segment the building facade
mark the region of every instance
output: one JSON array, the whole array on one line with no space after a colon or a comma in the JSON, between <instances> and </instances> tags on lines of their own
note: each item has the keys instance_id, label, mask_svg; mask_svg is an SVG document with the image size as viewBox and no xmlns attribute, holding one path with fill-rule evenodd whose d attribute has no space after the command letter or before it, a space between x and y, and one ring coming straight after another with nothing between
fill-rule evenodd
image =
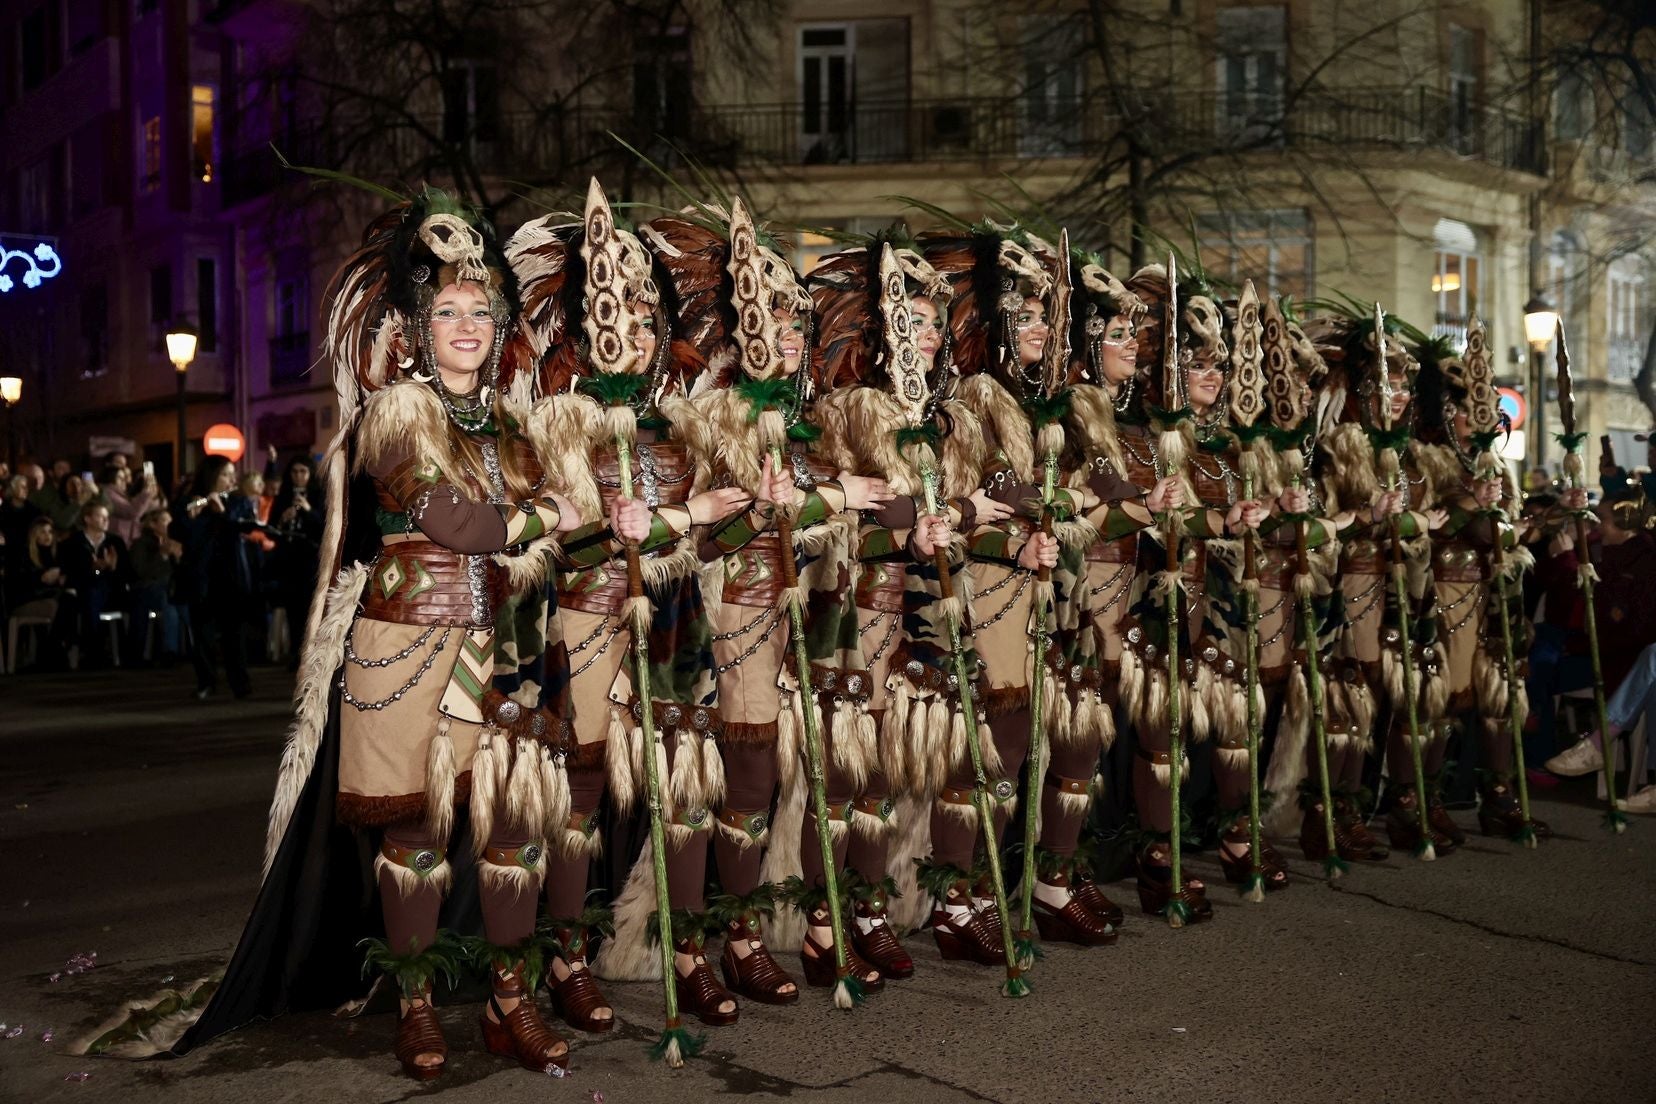
<instances>
[{"instance_id":1,"label":"building facade","mask_svg":"<svg viewBox=\"0 0 1656 1104\"><path fill-rule=\"evenodd\" d=\"M1283 295L1373 298L1425 329L1460 337L1474 311L1488 322L1502 380L1523 393L1529 459L1557 464L1545 374L1524 341L1523 306L1539 288L1562 310L1575 361L1583 429L1611 437L1623 462L1643 457L1631 438L1652 422L1632 383L1647 360L1652 327L1649 232L1656 210L1650 117L1592 83L1546 67L1551 44L1572 33L1566 6L1511 0L1425 5L1379 0L1359 10L1327 0L992 4L976 0L816 0L635 5L634 26L570 0L528 6L469 0L464 32L433 24L441 49L395 40L372 16L397 0L17 0L0 19L0 39L15 61L0 117L0 230L49 235L62 245L64 275L31 296L0 296L3 356L27 367L22 418L39 450L74 454L83 435L123 435L170 457L175 378L159 343L169 317L185 316L204 336L188 378L190 434L223 419L240 426L255 450L317 451L334 429L329 372L319 362L324 283L378 200L283 169L279 156L409 189L430 181L488 201L507 228L598 171L620 198L674 204L675 196L613 140L616 134L686 181L706 172L774 219L800 226L871 230L904 213L918 229L934 216L895 197L910 196L971 218L1037 211L1061 219L1119 269L1162 255L1157 233L1199 258L1215 278L1250 278ZM833 246L826 235L800 234L802 265Z\"/></svg>"}]
</instances>

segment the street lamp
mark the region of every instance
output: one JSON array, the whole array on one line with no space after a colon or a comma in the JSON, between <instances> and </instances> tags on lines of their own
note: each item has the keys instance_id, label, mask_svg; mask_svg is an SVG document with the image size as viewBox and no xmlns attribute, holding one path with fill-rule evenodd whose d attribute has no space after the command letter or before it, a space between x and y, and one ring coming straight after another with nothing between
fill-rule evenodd
<instances>
[{"instance_id":1,"label":"street lamp","mask_svg":"<svg viewBox=\"0 0 1656 1104\"><path fill-rule=\"evenodd\" d=\"M9 470L15 474L17 469L17 456L14 409L20 400L23 380L19 377L8 376L0 378L0 400L5 401L7 421L8 459Z\"/></svg>"},{"instance_id":2,"label":"street lamp","mask_svg":"<svg viewBox=\"0 0 1656 1104\"><path fill-rule=\"evenodd\" d=\"M1533 351L1538 354L1542 353L1554 338L1560 314L1538 290L1523 307L1526 338Z\"/></svg>"},{"instance_id":3,"label":"street lamp","mask_svg":"<svg viewBox=\"0 0 1656 1104\"><path fill-rule=\"evenodd\" d=\"M1534 438L1535 462L1539 468L1547 461L1547 438L1545 426L1546 376L1543 360L1546 349L1553 339L1559 322L1559 313L1538 289L1523 307L1524 328L1527 342L1531 348L1529 385L1531 432Z\"/></svg>"},{"instance_id":4,"label":"street lamp","mask_svg":"<svg viewBox=\"0 0 1656 1104\"><path fill-rule=\"evenodd\" d=\"M195 357L198 341L197 331L187 323L180 321L169 327L165 337L168 356L176 370L177 388L177 443L175 481L181 479L185 471L187 432L186 399L186 385L187 369Z\"/></svg>"}]
</instances>

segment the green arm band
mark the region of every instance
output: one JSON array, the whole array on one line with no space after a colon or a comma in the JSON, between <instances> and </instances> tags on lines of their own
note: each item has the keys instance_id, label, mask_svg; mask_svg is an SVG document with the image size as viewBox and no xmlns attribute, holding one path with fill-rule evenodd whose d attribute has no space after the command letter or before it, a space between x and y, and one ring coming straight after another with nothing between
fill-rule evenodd
<instances>
[{"instance_id":1,"label":"green arm band","mask_svg":"<svg viewBox=\"0 0 1656 1104\"><path fill-rule=\"evenodd\" d=\"M970 556L975 559L1010 566L1016 566L1017 557L1025 541L1022 536L1014 537L1005 530L998 527L986 526L980 528L968 538L967 545Z\"/></svg>"},{"instance_id":2,"label":"green arm band","mask_svg":"<svg viewBox=\"0 0 1656 1104\"><path fill-rule=\"evenodd\" d=\"M721 552L728 554L738 551L760 533L769 528L769 522L754 508L725 520L712 535L711 539Z\"/></svg>"},{"instance_id":3,"label":"green arm band","mask_svg":"<svg viewBox=\"0 0 1656 1104\"><path fill-rule=\"evenodd\" d=\"M860 533L858 552L858 559L863 562L889 562L908 558L907 549L897 540L895 530L877 526L865 526Z\"/></svg>"}]
</instances>

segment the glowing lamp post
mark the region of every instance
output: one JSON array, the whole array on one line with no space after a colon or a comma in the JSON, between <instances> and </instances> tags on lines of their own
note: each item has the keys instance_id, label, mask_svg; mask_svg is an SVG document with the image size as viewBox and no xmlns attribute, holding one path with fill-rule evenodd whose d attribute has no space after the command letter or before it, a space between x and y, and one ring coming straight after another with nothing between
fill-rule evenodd
<instances>
[{"instance_id":1,"label":"glowing lamp post","mask_svg":"<svg viewBox=\"0 0 1656 1104\"><path fill-rule=\"evenodd\" d=\"M177 391L177 444L175 477L182 477L185 471L187 438L186 392L187 370L195 356L198 342L198 332L187 323L179 322L169 328L165 336L168 357L176 369Z\"/></svg>"},{"instance_id":2,"label":"glowing lamp post","mask_svg":"<svg viewBox=\"0 0 1656 1104\"><path fill-rule=\"evenodd\" d=\"M23 380L19 377L8 376L0 378L0 400L4 401L7 418L8 464L11 471L15 474L17 466L17 455L14 412L14 408L20 400Z\"/></svg>"},{"instance_id":3,"label":"glowing lamp post","mask_svg":"<svg viewBox=\"0 0 1656 1104\"><path fill-rule=\"evenodd\" d=\"M1546 434L1544 430L1544 413L1546 402L1544 353L1553 339L1559 320L1559 313L1538 290L1523 307L1525 336L1531 350L1530 367L1530 381L1531 405L1535 422L1533 431L1537 466L1544 464L1546 459Z\"/></svg>"}]
</instances>

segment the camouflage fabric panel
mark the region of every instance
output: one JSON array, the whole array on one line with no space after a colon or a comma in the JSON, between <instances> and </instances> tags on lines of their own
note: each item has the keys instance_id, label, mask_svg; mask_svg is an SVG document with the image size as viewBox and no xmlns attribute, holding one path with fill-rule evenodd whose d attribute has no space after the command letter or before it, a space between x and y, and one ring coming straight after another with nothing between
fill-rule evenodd
<instances>
[{"instance_id":1,"label":"camouflage fabric panel","mask_svg":"<svg viewBox=\"0 0 1656 1104\"><path fill-rule=\"evenodd\" d=\"M715 664L712 649L712 623L703 604L698 586L693 577L682 581L667 592L655 595L655 610L649 633L650 676L652 697L656 700L711 706L716 700Z\"/></svg>"}]
</instances>

